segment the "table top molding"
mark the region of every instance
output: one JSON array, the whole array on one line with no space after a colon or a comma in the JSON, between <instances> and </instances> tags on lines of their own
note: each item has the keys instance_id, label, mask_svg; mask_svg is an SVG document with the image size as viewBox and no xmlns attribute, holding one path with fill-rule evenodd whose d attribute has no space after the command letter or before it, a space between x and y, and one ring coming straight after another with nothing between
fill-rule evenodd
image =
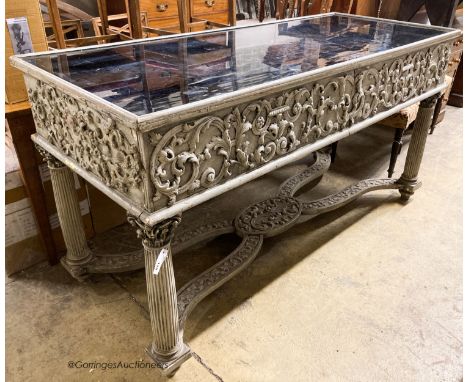
<instances>
[{"instance_id":1,"label":"table top molding","mask_svg":"<svg viewBox=\"0 0 468 382\"><path fill-rule=\"evenodd\" d=\"M230 106L291 88L307 82L316 81L342 72L354 70L375 64L381 61L401 56L439 44L453 41L461 35L460 30L418 24L353 15L352 18L375 21L387 21L397 25L405 25L428 29L444 31L446 33L394 48L381 52L369 54L364 56L279 79L217 95L206 99L184 104L138 116L106 100L24 60L24 58L46 56L52 53L44 52L15 56L11 57L12 65L23 71L26 75L54 85L59 89L81 100L92 104L107 112L133 129L143 132L194 118L202 114L209 114ZM208 31L186 33L177 36L181 38L190 36L205 35L246 28L253 26L237 26ZM174 36L163 36L158 38L128 41L111 44L111 47L142 43L146 44L153 41L175 38ZM94 49L102 49L102 45L81 48L73 48L61 50L60 53L72 52L84 52ZM313 19L329 15L350 16L339 12L320 15L308 16L288 20L304 20ZM281 20L260 24L262 25L281 24L289 21Z\"/></svg>"},{"instance_id":2,"label":"table top molding","mask_svg":"<svg viewBox=\"0 0 468 382\"><path fill-rule=\"evenodd\" d=\"M353 18L374 21L378 20L390 22L399 25L406 25L426 29L458 32L458 34L463 33L459 29L434 25L417 23L417 22L404 21L360 15L341 13L343 12L330 12L313 15L309 15L287 19L264 21L258 25L265 25L285 23L292 20L304 20L324 17L325 16L352 16ZM172 39L176 36L193 36L210 34L252 27L252 24L246 25L239 25L213 29L211 30L204 30L191 32L179 33L176 35L167 35L145 38L114 42L106 45L119 46L131 45L137 43L145 43L153 41L157 41L167 39ZM102 48L103 45L95 44L79 47L71 47L59 50L63 53L79 51L78 52ZM44 56L51 53L47 51L42 52L36 52L13 56L13 57L24 58L38 56Z\"/></svg>"}]
</instances>

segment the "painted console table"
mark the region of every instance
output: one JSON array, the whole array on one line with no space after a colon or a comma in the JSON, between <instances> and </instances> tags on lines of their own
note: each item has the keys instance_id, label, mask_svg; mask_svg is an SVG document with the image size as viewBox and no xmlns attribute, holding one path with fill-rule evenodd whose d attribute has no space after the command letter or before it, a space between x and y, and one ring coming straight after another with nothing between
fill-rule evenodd
<instances>
[{"instance_id":1,"label":"painted console table","mask_svg":"<svg viewBox=\"0 0 468 382\"><path fill-rule=\"evenodd\" d=\"M249 264L260 250L263 239L283 232L293 225L343 205L369 191L384 189L398 189L403 200L408 200L420 184L417 178L436 100L445 87L444 78L453 41L461 34L457 30L334 13L242 27L237 27L136 41L12 57L12 64L24 72L37 131L32 138L48 162L60 221L68 251L61 264L78 280L91 273L118 272L145 267L153 338L147 352L165 374L171 375L191 354L183 339L183 330L188 314L199 301ZM319 150L370 125L416 102L420 105L403 172L399 179L366 179L320 200L304 201L293 197L299 188L323 175L330 164L329 155ZM72 171L80 175L128 211L130 223L135 226L144 250L108 255L89 248L83 231ZM190 231L173 236L183 211L312 153L316 157L313 165L284 182L275 197L248 206L232 221L201 225ZM171 251L226 232L236 232L242 239L240 247L176 292Z\"/></svg>"}]
</instances>

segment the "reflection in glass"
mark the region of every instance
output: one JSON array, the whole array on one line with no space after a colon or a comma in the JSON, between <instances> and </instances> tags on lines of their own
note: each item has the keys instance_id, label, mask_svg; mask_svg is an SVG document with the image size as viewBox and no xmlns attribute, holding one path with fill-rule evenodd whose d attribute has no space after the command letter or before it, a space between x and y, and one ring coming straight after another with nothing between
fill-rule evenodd
<instances>
[{"instance_id":1,"label":"reflection in glass","mask_svg":"<svg viewBox=\"0 0 468 382\"><path fill-rule=\"evenodd\" d=\"M268 82L375 53L380 52L442 34L440 30L398 24L387 21L362 19L350 16L329 15L310 19L296 20L292 19L272 24L260 24L228 31L215 31L205 34L189 36L175 36L171 38L140 42L129 45L114 46L110 45L87 50L64 53L54 53L41 57L26 59L31 63L53 74L137 115L142 115Z\"/></svg>"}]
</instances>

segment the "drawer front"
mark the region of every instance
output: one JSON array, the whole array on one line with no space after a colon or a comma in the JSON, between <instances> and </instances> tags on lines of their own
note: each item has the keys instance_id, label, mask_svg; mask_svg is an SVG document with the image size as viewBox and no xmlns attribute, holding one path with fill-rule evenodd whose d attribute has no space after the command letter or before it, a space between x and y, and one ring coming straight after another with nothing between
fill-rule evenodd
<instances>
[{"instance_id":1,"label":"drawer front","mask_svg":"<svg viewBox=\"0 0 468 382\"><path fill-rule=\"evenodd\" d=\"M176 0L140 0L140 8L142 12L147 12L148 20L157 19L161 19L174 17L178 17L178 9Z\"/></svg>"},{"instance_id":2,"label":"drawer front","mask_svg":"<svg viewBox=\"0 0 468 382\"><path fill-rule=\"evenodd\" d=\"M171 17L173 18L157 19L148 19L148 26L154 28L161 28L159 29L171 28L170 30L175 32L180 31L179 17ZM173 26L176 29L172 29Z\"/></svg>"},{"instance_id":3,"label":"drawer front","mask_svg":"<svg viewBox=\"0 0 468 382\"><path fill-rule=\"evenodd\" d=\"M195 17L199 18L200 19L207 20L215 22L224 24L228 25L228 15L227 11L225 12L216 13L210 14L211 13L206 14L196 15Z\"/></svg>"},{"instance_id":4,"label":"drawer front","mask_svg":"<svg viewBox=\"0 0 468 382\"><path fill-rule=\"evenodd\" d=\"M227 13L220 13L218 14L207 14L195 16L196 17L200 19L211 21L219 23L224 24L228 27L228 18ZM195 25L191 27L190 31L193 32L203 31L207 29L204 25Z\"/></svg>"},{"instance_id":5,"label":"drawer front","mask_svg":"<svg viewBox=\"0 0 468 382\"><path fill-rule=\"evenodd\" d=\"M192 9L192 15L199 16L208 14L212 14L225 11L227 15L228 5L227 0L194 0L191 5Z\"/></svg>"}]
</instances>

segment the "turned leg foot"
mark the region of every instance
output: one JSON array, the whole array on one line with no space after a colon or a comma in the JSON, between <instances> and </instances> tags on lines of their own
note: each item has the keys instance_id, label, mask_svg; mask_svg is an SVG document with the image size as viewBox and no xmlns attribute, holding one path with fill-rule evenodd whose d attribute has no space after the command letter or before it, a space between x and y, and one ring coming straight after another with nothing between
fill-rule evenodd
<instances>
[{"instance_id":1,"label":"turned leg foot","mask_svg":"<svg viewBox=\"0 0 468 382\"><path fill-rule=\"evenodd\" d=\"M146 281L153 339L146 351L165 376L173 375L179 366L190 357L190 349L183 342L179 322L176 289L170 244L176 228L180 221L180 217L174 217L153 226L147 226L137 218L129 216L129 222L137 228L137 233L142 239L144 249Z\"/></svg>"},{"instance_id":2,"label":"turned leg foot","mask_svg":"<svg viewBox=\"0 0 468 382\"><path fill-rule=\"evenodd\" d=\"M401 200L406 201L413 195L415 191L420 185L417 178L422 160L426 141L433 117L435 105L440 95L437 94L422 101L420 104L411 139L405 163L404 171L398 182L401 186L400 188Z\"/></svg>"}]
</instances>

